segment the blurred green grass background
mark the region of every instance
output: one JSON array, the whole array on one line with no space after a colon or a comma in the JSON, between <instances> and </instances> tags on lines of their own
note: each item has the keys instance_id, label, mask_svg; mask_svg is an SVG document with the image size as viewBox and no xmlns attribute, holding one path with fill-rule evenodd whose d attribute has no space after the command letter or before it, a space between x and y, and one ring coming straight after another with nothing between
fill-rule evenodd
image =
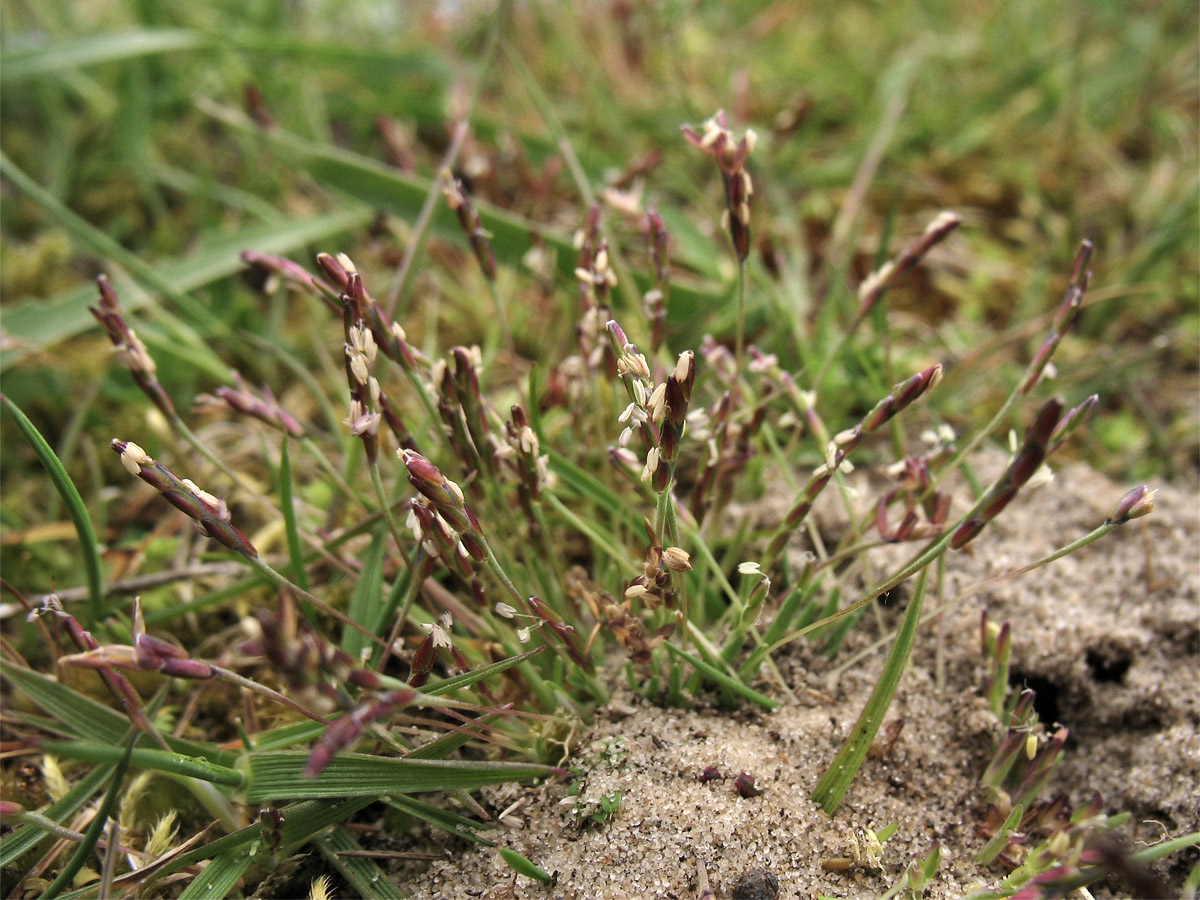
<instances>
[{"instance_id":1,"label":"blurred green grass background","mask_svg":"<svg viewBox=\"0 0 1200 900\"><path fill-rule=\"evenodd\" d=\"M83 435L141 419L143 404L86 313L98 271L130 274L126 303L148 308L139 326L182 409L235 363L256 378L270 374L247 332L270 338L289 325L286 310L266 309L237 276L240 249L275 250L308 265L315 249L346 250L364 266L389 273L398 261L422 194L376 197L359 163L373 161L431 178L472 85L482 80L482 95L459 166L481 199L570 235L585 207L520 67L541 87L596 189L645 161L644 198L664 211L681 282L699 290L671 310L677 350L732 321L720 302L733 275L719 225L720 187L710 164L681 141L678 128L726 108L735 127L754 126L765 138L750 163L756 185L750 336L803 374L805 336L826 336L859 279L944 207L962 214L965 224L935 264L892 291L887 312L857 338L896 345L897 366L943 360L952 389L938 391L939 413L966 428L986 419L1041 339L1081 237L1097 243L1090 303L1056 361L1074 400L1096 391L1103 400L1082 456L1116 478L1197 478L1197 35L1193 3L916 2L514 3L495 66L479 70L489 3L19 2L0 6L3 196L0 212L4 386L95 491L103 483ZM435 230L408 313L459 340L479 340L489 302L466 284ZM878 395L850 366L829 384L851 409ZM252 84L275 125L274 140L238 119ZM3 460L9 486L30 460L18 441L4 441ZM425 288L448 294L433 321L420 310ZM572 285L563 280L561 328L570 328ZM331 147L356 155L340 169L320 154ZM776 328L780 316L824 326ZM533 279L518 264L518 291Z\"/></svg>"}]
</instances>

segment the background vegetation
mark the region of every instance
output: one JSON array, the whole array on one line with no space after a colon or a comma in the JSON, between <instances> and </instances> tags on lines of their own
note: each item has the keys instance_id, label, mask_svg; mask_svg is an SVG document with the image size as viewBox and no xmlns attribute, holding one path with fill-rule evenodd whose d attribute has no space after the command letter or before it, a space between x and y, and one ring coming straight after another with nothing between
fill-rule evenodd
<instances>
[{"instance_id":1,"label":"background vegetation","mask_svg":"<svg viewBox=\"0 0 1200 900\"><path fill-rule=\"evenodd\" d=\"M937 361L945 365L945 385L930 396L928 417L968 434L990 418L1042 342L1082 237L1094 241L1092 291L1054 361L1073 396L1100 395L1086 438L1063 449L1121 480L1197 479L1198 64L1194 8L1186 3L1005 3L516 3L494 57L485 57L490 19L476 4L428 3L36 3L13 0L2 7L3 186L0 292L3 302L2 386L62 458L107 547L112 576L153 570L178 548L152 540L158 515L105 446L112 435L139 441L156 457L173 443L88 313L99 271L112 277L179 410L226 382L233 366L255 384L341 377L327 350L341 343L340 325L314 304L297 313L282 293L264 297L237 254L244 249L286 255L310 268L315 251L348 251L377 297L391 300L412 344L433 357L454 343L496 349L502 339L487 289L442 198L427 230L413 231L459 115L471 115L456 169L484 208L519 216L510 234L493 228L518 356L556 362L573 339L577 306L570 241L594 193L606 198L609 233L633 271L652 270L637 216L622 213L623 194L658 208L672 237L673 289L666 336L672 357L711 333L732 344L734 263L718 216L724 204L716 166L686 144L678 130L725 108L736 131L753 126L761 140L748 166L755 184L746 335L802 381L819 367L853 315L856 285L945 208L963 216L959 231L875 310L824 377L821 414L835 431L860 419L894 382ZM30 595L86 582L74 529L9 415L3 418L3 578ZM257 477L258 438L232 424L210 433ZM541 271L521 221L546 225L561 277ZM637 319L639 298L626 281L612 301L618 319ZM36 632L5 626L30 662L40 661ZM316 507L330 503L327 484L308 483L301 500ZM158 598L162 621L189 592ZM1012 427L1023 432L1029 411L1013 412Z\"/></svg>"}]
</instances>

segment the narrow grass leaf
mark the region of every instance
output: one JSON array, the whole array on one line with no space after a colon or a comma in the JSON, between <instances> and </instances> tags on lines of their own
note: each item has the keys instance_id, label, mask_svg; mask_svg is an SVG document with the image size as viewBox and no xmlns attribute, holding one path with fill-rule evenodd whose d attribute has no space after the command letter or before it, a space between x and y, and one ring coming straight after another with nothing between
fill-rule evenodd
<instances>
[{"instance_id":1,"label":"narrow grass leaf","mask_svg":"<svg viewBox=\"0 0 1200 900\"><path fill-rule=\"evenodd\" d=\"M131 766L187 777L195 778L217 784L239 788L244 782L244 775L236 769L217 765L202 758L189 757L179 753L148 748L136 748L129 754L117 746L82 742L50 742L41 745L46 751L64 758L87 762L116 764L127 755Z\"/></svg>"},{"instance_id":2,"label":"narrow grass leaf","mask_svg":"<svg viewBox=\"0 0 1200 900\"><path fill-rule=\"evenodd\" d=\"M1132 853L1131 858L1139 864L1147 864L1163 858L1179 851L1192 847L1200 846L1200 832L1193 832L1179 837L1163 841Z\"/></svg>"},{"instance_id":3,"label":"narrow grass leaf","mask_svg":"<svg viewBox=\"0 0 1200 900\"><path fill-rule=\"evenodd\" d=\"M108 789L101 805L79 844L66 864L54 880L41 895L42 899L59 897L65 888L70 885L91 854L104 829L120 795L123 780L129 764L129 754L132 750L133 735L126 735L126 748L112 773Z\"/></svg>"},{"instance_id":4,"label":"narrow grass leaf","mask_svg":"<svg viewBox=\"0 0 1200 900\"><path fill-rule=\"evenodd\" d=\"M558 453L550 451L548 462L549 469L563 485L568 486L582 498L593 503L605 512L611 514L617 514L628 508L629 504L602 482Z\"/></svg>"},{"instance_id":5,"label":"narrow grass leaf","mask_svg":"<svg viewBox=\"0 0 1200 900\"><path fill-rule=\"evenodd\" d=\"M86 741L113 746L120 744L128 730L130 722L124 716L45 675L7 663L0 663L0 675L10 681L14 687L51 716L61 727L61 732ZM168 745L174 750L192 757L204 758L218 765L227 765L237 757L233 754L169 735L163 735Z\"/></svg>"},{"instance_id":6,"label":"narrow grass leaf","mask_svg":"<svg viewBox=\"0 0 1200 900\"><path fill-rule=\"evenodd\" d=\"M404 813L442 830L469 841L487 846L493 846L492 842L475 833L490 826L409 796L402 795L383 799L384 803Z\"/></svg>"},{"instance_id":7,"label":"narrow grass leaf","mask_svg":"<svg viewBox=\"0 0 1200 900\"><path fill-rule=\"evenodd\" d=\"M818 782L811 798L826 812L832 815L858 771L881 724L892 699L909 658L920 620L920 614L925 592L928 569L923 569L890 654L878 681L858 720L830 766Z\"/></svg>"},{"instance_id":8,"label":"narrow grass leaf","mask_svg":"<svg viewBox=\"0 0 1200 900\"><path fill-rule=\"evenodd\" d=\"M119 61L137 57L196 49L211 43L212 39L189 29L146 29L55 41L40 47L25 48L3 53L2 81L6 85L40 75L61 74L64 69Z\"/></svg>"},{"instance_id":9,"label":"narrow grass leaf","mask_svg":"<svg viewBox=\"0 0 1200 900\"><path fill-rule=\"evenodd\" d=\"M228 897L233 895L234 889L240 879L255 860L251 855L238 851L218 855L207 864L198 876L192 880L179 896L179 900L202 900L206 898ZM256 831L260 830L255 826Z\"/></svg>"},{"instance_id":10,"label":"narrow grass leaf","mask_svg":"<svg viewBox=\"0 0 1200 900\"><path fill-rule=\"evenodd\" d=\"M312 40L285 33L273 33L260 30L252 32L240 32L231 36L231 42L237 49L278 57L290 56L300 58L307 65L359 66L374 79L423 77L443 85L449 83L454 71L446 59L431 48L423 46L403 51L391 49L378 50L348 42ZM420 98L397 97L393 115L420 109L422 104L412 101ZM436 122L444 122L444 111L440 111Z\"/></svg>"},{"instance_id":11,"label":"narrow grass leaf","mask_svg":"<svg viewBox=\"0 0 1200 900\"><path fill-rule=\"evenodd\" d=\"M337 827L313 841L326 861L338 871L358 896L369 897L373 900L401 900L405 897L374 860L364 857L341 855L348 851L361 851L361 846L344 827Z\"/></svg>"},{"instance_id":12,"label":"narrow grass leaf","mask_svg":"<svg viewBox=\"0 0 1200 900\"><path fill-rule=\"evenodd\" d=\"M441 696L469 687L478 682L523 663L546 649L544 645L527 652L459 675L426 685L422 688L422 692L426 694Z\"/></svg>"},{"instance_id":13,"label":"narrow grass leaf","mask_svg":"<svg viewBox=\"0 0 1200 900\"><path fill-rule=\"evenodd\" d=\"M483 730L464 726L458 729L451 731L436 739L418 747L408 754L406 758L413 759L445 759L453 752L473 738L483 734Z\"/></svg>"},{"instance_id":14,"label":"narrow grass leaf","mask_svg":"<svg viewBox=\"0 0 1200 900\"><path fill-rule=\"evenodd\" d=\"M312 800L283 807L284 820L279 858L285 858L331 825L340 822L377 799L369 797L356 797L339 803L326 800ZM160 872L160 876L203 861L233 854L261 839L262 830L259 824L255 823L179 856Z\"/></svg>"},{"instance_id":15,"label":"narrow grass leaf","mask_svg":"<svg viewBox=\"0 0 1200 900\"><path fill-rule=\"evenodd\" d=\"M336 798L471 789L487 785L553 775L560 770L543 765L479 761L455 761L389 758L358 754L338 754L319 777L311 780L303 775L310 754L303 751L275 751L251 754L247 760L248 778L247 802L256 803L285 799Z\"/></svg>"},{"instance_id":16,"label":"narrow grass leaf","mask_svg":"<svg viewBox=\"0 0 1200 900\"><path fill-rule=\"evenodd\" d=\"M278 476L281 509L283 514L286 538L290 558L293 581L305 591L309 591L310 586L303 558L303 553L296 520L289 450L289 442L285 434L281 440ZM347 634L358 634L350 629Z\"/></svg>"},{"instance_id":17,"label":"narrow grass leaf","mask_svg":"<svg viewBox=\"0 0 1200 900\"><path fill-rule=\"evenodd\" d=\"M0 675L7 679L20 691L62 725L64 731L77 737L112 746L119 746L129 727L129 720L111 709L42 674L5 663L0 669Z\"/></svg>"},{"instance_id":18,"label":"narrow grass leaf","mask_svg":"<svg viewBox=\"0 0 1200 900\"><path fill-rule=\"evenodd\" d=\"M713 666L695 657L672 644L668 643L663 645L673 654L689 663L700 673L715 683L741 697L757 704L769 710L774 710L778 705L774 700L752 689L737 679L732 677Z\"/></svg>"},{"instance_id":19,"label":"narrow grass leaf","mask_svg":"<svg viewBox=\"0 0 1200 900\"><path fill-rule=\"evenodd\" d=\"M299 219L280 219L265 225L256 225L234 232L210 232L200 235L194 244L201 249L189 255L153 261L151 265L141 264L141 269L152 268L158 282L167 287L166 296L178 296L243 270L245 266L239 255L244 249L253 249L266 254L285 254L314 243L323 242L337 234L368 223L374 214L369 207L351 204L327 214ZM6 348L0 355L0 372L32 355L93 327L96 323L87 308L96 301L96 286L91 282L46 300L29 300L14 304L5 309ZM127 313L152 303L152 296L139 286L139 280L112 271L110 278ZM228 377L228 366L218 362L218 367L212 374L221 379ZM107 259L122 262L117 256L103 255ZM119 248L126 257L132 254Z\"/></svg>"},{"instance_id":20,"label":"narrow grass leaf","mask_svg":"<svg viewBox=\"0 0 1200 900\"><path fill-rule=\"evenodd\" d=\"M553 880L551 876L520 853L507 847L498 847L498 852L509 867L519 874L549 885Z\"/></svg>"},{"instance_id":21,"label":"narrow grass leaf","mask_svg":"<svg viewBox=\"0 0 1200 900\"><path fill-rule=\"evenodd\" d=\"M323 186L333 188L411 222L419 215L430 188L429 179L399 172L375 160L340 148L314 143L277 128L264 132L249 117L233 109L204 100L198 104L202 110L232 127L257 134L276 148L287 153ZM498 261L517 267L536 241L554 254L559 275L572 280L578 253L567 236L478 199L474 201ZM722 300L717 291L695 288L681 284L672 284L672 311L712 309ZM430 233L459 246L467 242L456 216L445 204L439 204L431 218ZM645 273L633 273L640 290L651 287L651 279Z\"/></svg>"},{"instance_id":22,"label":"narrow grass leaf","mask_svg":"<svg viewBox=\"0 0 1200 900\"><path fill-rule=\"evenodd\" d=\"M100 258L110 260L129 270L146 286L176 300L180 299L180 294L171 283L162 277L155 267L148 264L104 232L96 228L61 202L11 161L7 156L0 152L0 170L19 190L40 207L45 214L68 232L85 248Z\"/></svg>"},{"instance_id":23,"label":"narrow grass leaf","mask_svg":"<svg viewBox=\"0 0 1200 900\"><path fill-rule=\"evenodd\" d=\"M65 468L49 444L23 412L6 396L0 393L0 401L13 416L22 432L50 477L56 489L66 506L79 537L89 590L89 617L92 622L98 622L101 617L104 592L99 545L91 519L83 500Z\"/></svg>"},{"instance_id":24,"label":"narrow grass leaf","mask_svg":"<svg viewBox=\"0 0 1200 900\"><path fill-rule=\"evenodd\" d=\"M990 840L985 843L975 855L975 862L984 865L990 864L1006 847L1010 839L1017 830L1024 815L1025 806L1018 804L1011 809L1008 816Z\"/></svg>"},{"instance_id":25,"label":"narrow grass leaf","mask_svg":"<svg viewBox=\"0 0 1200 900\"><path fill-rule=\"evenodd\" d=\"M319 737L326 730L327 726L319 722L305 720L258 733L252 737L254 751L262 751L284 749L308 742Z\"/></svg>"},{"instance_id":26,"label":"narrow grass leaf","mask_svg":"<svg viewBox=\"0 0 1200 900\"><path fill-rule=\"evenodd\" d=\"M384 559L389 533L385 522L376 531L362 561L362 568L357 579L347 610L349 617L373 633L377 631L385 606L382 594ZM347 627L343 631L342 648L353 658L360 659L362 650L367 646L367 637L359 630Z\"/></svg>"}]
</instances>

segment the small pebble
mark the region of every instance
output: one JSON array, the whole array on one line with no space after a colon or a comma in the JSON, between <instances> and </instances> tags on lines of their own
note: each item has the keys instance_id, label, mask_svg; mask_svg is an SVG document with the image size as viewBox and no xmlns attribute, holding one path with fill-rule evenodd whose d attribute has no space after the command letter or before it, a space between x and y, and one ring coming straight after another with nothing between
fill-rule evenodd
<instances>
[{"instance_id":1,"label":"small pebble","mask_svg":"<svg viewBox=\"0 0 1200 900\"><path fill-rule=\"evenodd\" d=\"M779 881L775 875L764 869L756 869L743 874L734 885L732 891L732 900L775 900L779 893Z\"/></svg>"}]
</instances>

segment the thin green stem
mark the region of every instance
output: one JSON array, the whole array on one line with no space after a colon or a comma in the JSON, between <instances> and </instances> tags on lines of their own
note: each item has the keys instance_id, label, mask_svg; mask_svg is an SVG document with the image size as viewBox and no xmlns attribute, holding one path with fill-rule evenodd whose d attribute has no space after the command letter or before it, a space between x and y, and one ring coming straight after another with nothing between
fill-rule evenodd
<instances>
[{"instance_id":1,"label":"thin green stem","mask_svg":"<svg viewBox=\"0 0 1200 900\"><path fill-rule=\"evenodd\" d=\"M495 281L489 278L485 278L496 310L504 342L509 354L512 365L516 366L516 354L505 303Z\"/></svg>"},{"instance_id":2,"label":"thin green stem","mask_svg":"<svg viewBox=\"0 0 1200 900\"><path fill-rule=\"evenodd\" d=\"M505 571L485 539L484 546L486 553L485 563L493 575L518 603L525 609L526 600L518 590Z\"/></svg>"},{"instance_id":3,"label":"thin green stem","mask_svg":"<svg viewBox=\"0 0 1200 900\"><path fill-rule=\"evenodd\" d=\"M244 556L243 558L257 571L277 586L289 590L311 607L364 634L374 643L384 646L383 640L366 628L342 612L334 608L294 583L278 572L257 556ZM315 626L319 625L311 609L305 609L306 618Z\"/></svg>"},{"instance_id":4,"label":"thin green stem","mask_svg":"<svg viewBox=\"0 0 1200 900\"><path fill-rule=\"evenodd\" d=\"M316 714L282 694L266 686L245 677L237 673L219 666L209 664L221 680L231 683L283 705L312 720L325 725L331 724L329 720Z\"/></svg>"},{"instance_id":5,"label":"thin green stem","mask_svg":"<svg viewBox=\"0 0 1200 900\"><path fill-rule=\"evenodd\" d=\"M391 503L387 497L376 460L371 460L368 466L371 481L383 515L393 538L396 542L398 550L402 552L405 542L404 534L401 530L392 512Z\"/></svg>"},{"instance_id":6,"label":"thin green stem","mask_svg":"<svg viewBox=\"0 0 1200 900\"><path fill-rule=\"evenodd\" d=\"M735 291L737 312L735 353L736 369L739 379L745 370L743 366L745 349L745 310L746 288L746 260L738 260Z\"/></svg>"},{"instance_id":7,"label":"thin green stem","mask_svg":"<svg viewBox=\"0 0 1200 900\"><path fill-rule=\"evenodd\" d=\"M978 582L968 587L954 597L941 603L922 616L922 624L934 618L964 600L991 586L1022 575L1053 562L1103 538L1121 525L1105 523L1088 534L1065 546L1020 568L1001 573ZM830 678L835 680L843 673L851 669L891 639L890 634L872 643L849 657L830 672Z\"/></svg>"}]
</instances>

